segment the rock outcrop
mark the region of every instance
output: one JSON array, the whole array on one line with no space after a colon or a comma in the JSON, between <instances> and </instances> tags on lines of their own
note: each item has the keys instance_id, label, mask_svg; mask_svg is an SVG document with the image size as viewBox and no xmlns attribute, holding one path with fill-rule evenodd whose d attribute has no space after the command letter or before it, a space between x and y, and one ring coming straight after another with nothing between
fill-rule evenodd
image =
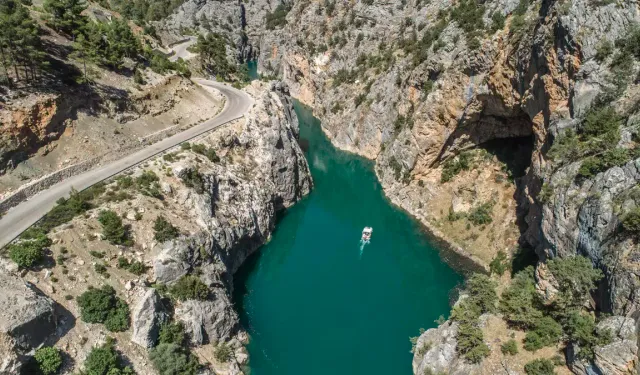
<instances>
[{"instance_id":1,"label":"rock outcrop","mask_svg":"<svg viewBox=\"0 0 640 375\"><path fill-rule=\"evenodd\" d=\"M56 319L54 302L39 291L32 285L11 274L6 269L0 269L0 354L1 358L0 367L0 374L17 374L22 364L20 357L44 343L56 330Z\"/></svg>"},{"instance_id":2,"label":"rock outcrop","mask_svg":"<svg viewBox=\"0 0 640 375\"><path fill-rule=\"evenodd\" d=\"M218 144L221 162L198 163L199 157L187 157L167 163L175 178L186 182L198 178L197 186L185 187L170 187L171 197L190 213L191 233L163 243L157 243L152 250L153 268L156 282L171 285L185 275L197 272L201 281L209 287L209 297L205 300L189 300L177 302L174 315L184 326L193 345L217 344L225 342L245 340L231 297L233 275L247 258L267 241L275 225L277 212L291 206L308 193L313 186L308 165L298 142L298 123L286 86L279 83L268 84L256 82L246 89L255 99L255 103L243 122L232 129L220 130Z\"/></svg>"},{"instance_id":3,"label":"rock outcrop","mask_svg":"<svg viewBox=\"0 0 640 375\"><path fill-rule=\"evenodd\" d=\"M168 313L163 305L159 295L155 289L150 288L145 290L134 306L133 306L131 318L132 322L132 330L131 341L145 348L152 348L157 342L162 324L168 321L169 317Z\"/></svg>"},{"instance_id":4,"label":"rock outcrop","mask_svg":"<svg viewBox=\"0 0 640 375\"><path fill-rule=\"evenodd\" d=\"M567 356L568 364L574 374L579 375L599 374L618 375L637 373L638 359L638 337L635 319L618 316L612 316L601 321L598 325L598 329L610 331L613 338L611 342L605 346L597 347L595 351L595 360L592 362L586 362L579 359L577 355L580 351L579 346L572 343L567 349Z\"/></svg>"},{"instance_id":5,"label":"rock outcrop","mask_svg":"<svg viewBox=\"0 0 640 375\"><path fill-rule=\"evenodd\" d=\"M424 332L418 339L414 350L413 367L414 374L445 373L452 375L463 375L477 373L479 365L470 364L460 357L456 350L457 342L456 338L459 324L456 322L446 322L438 327Z\"/></svg>"}]
</instances>

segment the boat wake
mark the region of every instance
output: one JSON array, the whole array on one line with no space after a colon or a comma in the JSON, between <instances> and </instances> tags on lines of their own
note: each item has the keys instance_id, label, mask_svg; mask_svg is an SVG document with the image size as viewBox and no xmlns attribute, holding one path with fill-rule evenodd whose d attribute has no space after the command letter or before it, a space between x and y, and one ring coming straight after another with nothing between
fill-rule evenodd
<instances>
[{"instance_id":1,"label":"boat wake","mask_svg":"<svg viewBox=\"0 0 640 375\"><path fill-rule=\"evenodd\" d=\"M362 256L365 245L369 244L371 237L373 229L370 227L366 227L363 229L362 236L360 242L360 257Z\"/></svg>"},{"instance_id":2,"label":"boat wake","mask_svg":"<svg viewBox=\"0 0 640 375\"><path fill-rule=\"evenodd\" d=\"M361 258L364 250L365 245L366 245L370 242L367 240L368 241L362 240L360 240L360 256Z\"/></svg>"}]
</instances>

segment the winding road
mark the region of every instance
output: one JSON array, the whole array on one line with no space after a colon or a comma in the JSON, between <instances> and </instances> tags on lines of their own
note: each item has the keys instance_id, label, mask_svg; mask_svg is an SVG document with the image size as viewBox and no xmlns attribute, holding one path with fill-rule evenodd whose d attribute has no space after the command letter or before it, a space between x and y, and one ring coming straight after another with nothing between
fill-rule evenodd
<instances>
[{"instance_id":1,"label":"winding road","mask_svg":"<svg viewBox=\"0 0 640 375\"><path fill-rule=\"evenodd\" d=\"M69 178L41 192L11 209L0 220L0 249L9 243L25 230L35 223L51 209L59 198L68 196L72 187L80 191L119 173L177 145L243 116L253 104L253 99L246 93L223 84L202 79L193 79L201 85L211 87L221 92L226 98L226 103L224 108L216 117L182 132L151 145L121 159Z\"/></svg>"}]
</instances>

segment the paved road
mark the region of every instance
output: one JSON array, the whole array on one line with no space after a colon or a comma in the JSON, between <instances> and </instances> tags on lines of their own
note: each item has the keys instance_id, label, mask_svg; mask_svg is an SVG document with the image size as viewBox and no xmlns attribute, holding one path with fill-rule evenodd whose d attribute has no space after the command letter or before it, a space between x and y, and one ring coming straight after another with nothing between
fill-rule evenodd
<instances>
[{"instance_id":1,"label":"paved road","mask_svg":"<svg viewBox=\"0 0 640 375\"><path fill-rule=\"evenodd\" d=\"M230 121L240 118L246 113L253 103L252 97L243 92L222 84L205 80L195 80L202 85L213 87L222 93L227 98L225 108L214 118L180 133L149 146L137 152L116 161L83 173L67 179L34 196L10 210L0 220L0 248L3 247L36 222L54 206L56 201L62 197L67 197L71 189L83 190L128 168L144 161L166 150L201 134L216 128Z\"/></svg>"},{"instance_id":2,"label":"paved road","mask_svg":"<svg viewBox=\"0 0 640 375\"><path fill-rule=\"evenodd\" d=\"M197 38L193 37L189 37L187 41L174 45L169 49L175 53L168 59L173 62L177 61L179 57L180 58L187 60L197 55L190 52L186 49L193 45L197 42Z\"/></svg>"}]
</instances>

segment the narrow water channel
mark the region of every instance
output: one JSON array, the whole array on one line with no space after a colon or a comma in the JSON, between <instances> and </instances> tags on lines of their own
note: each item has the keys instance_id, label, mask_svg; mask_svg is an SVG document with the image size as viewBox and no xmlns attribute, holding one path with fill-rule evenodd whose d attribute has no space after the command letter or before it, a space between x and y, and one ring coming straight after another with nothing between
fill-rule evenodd
<instances>
[{"instance_id":1,"label":"narrow water channel","mask_svg":"<svg viewBox=\"0 0 640 375\"><path fill-rule=\"evenodd\" d=\"M309 196L285 213L278 224L271 241L260 249L236 275L235 302L240 312L243 325L252 338L249 346L251 375L377 375L396 375L411 374L410 336L418 336L419 329L435 326L434 320L449 313L449 293L463 278L441 260L437 250L414 220L388 202L368 160L337 150L322 133L318 119L314 118L308 108L296 103L296 111L300 120L301 138L309 146L306 154L316 186ZM372 241L361 250L359 240L364 226L373 226Z\"/></svg>"}]
</instances>

